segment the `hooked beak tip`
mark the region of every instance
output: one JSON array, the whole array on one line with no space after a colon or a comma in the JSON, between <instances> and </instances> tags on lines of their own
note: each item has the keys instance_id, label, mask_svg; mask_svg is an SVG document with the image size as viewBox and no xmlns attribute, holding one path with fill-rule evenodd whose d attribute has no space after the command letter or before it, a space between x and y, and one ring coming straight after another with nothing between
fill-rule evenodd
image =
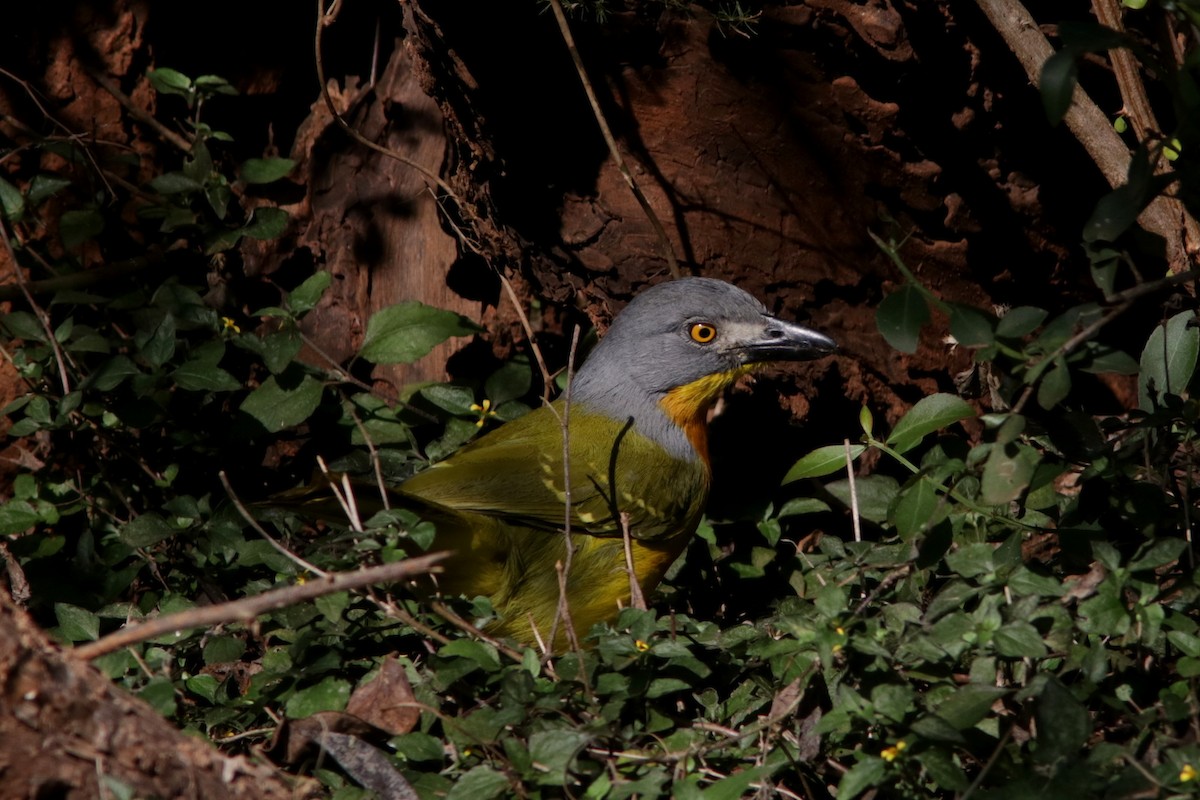
<instances>
[{"instance_id":1,"label":"hooked beak tip","mask_svg":"<svg viewBox=\"0 0 1200 800\"><path fill-rule=\"evenodd\" d=\"M832 338L806 327L769 317L762 336L746 346L745 351L749 362L814 360L839 352L839 346Z\"/></svg>"}]
</instances>

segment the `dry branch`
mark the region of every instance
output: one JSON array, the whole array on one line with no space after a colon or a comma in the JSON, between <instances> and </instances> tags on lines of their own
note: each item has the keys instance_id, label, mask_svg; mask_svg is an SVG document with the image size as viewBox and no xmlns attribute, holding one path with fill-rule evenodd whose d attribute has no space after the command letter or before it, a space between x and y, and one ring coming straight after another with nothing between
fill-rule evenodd
<instances>
[{"instance_id":1,"label":"dry branch","mask_svg":"<svg viewBox=\"0 0 1200 800\"><path fill-rule=\"evenodd\" d=\"M182 630L250 619L267 612L337 592L357 589L376 584L400 581L433 571L433 566L446 557L447 553L433 553L399 562L368 568L353 572L334 573L304 583L273 590L251 597L171 614L119 630L97 641L77 647L73 653L82 659L89 660L135 643Z\"/></svg>"},{"instance_id":2,"label":"dry branch","mask_svg":"<svg viewBox=\"0 0 1200 800\"><path fill-rule=\"evenodd\" d=\"M1128 148L1113 128L1107 116L1083 90L1076 86L1072 104L1065 117L1066 123L1112 187L1125 183L1131 158ZM1036 22L1019 0L980 0L980 7L1015 55L1033 84L1039 87L1043 65L1055 52ZM1160 195L1143 211L1138 220L1145 229L1164 238L1167 245L1167 255L1171 270L1177 272L1187 269L1190 258L1200 243L1187 241L1185 229L1196 224L1177 201Z\"/></svg>"}]
</instances>

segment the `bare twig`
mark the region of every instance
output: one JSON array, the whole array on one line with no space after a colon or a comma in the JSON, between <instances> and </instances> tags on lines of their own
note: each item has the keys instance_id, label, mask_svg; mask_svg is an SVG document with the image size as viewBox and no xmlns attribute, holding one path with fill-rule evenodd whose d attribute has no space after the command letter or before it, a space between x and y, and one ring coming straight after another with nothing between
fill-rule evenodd
<instances>
[{"instance_id":1,"label":"bare twig","mask_svg":"<svg viewBox=\"0 0 1200 800\"><path fill-rule=\"evenodd\" d=\"M621 511L620 516L620 522L622 531L625 557L630 587L630 601L631 607L641 610L646 610L647 606L644 595L640 586L634 564L632 548L632 537L630 529L630 520L628 512Z\"/></svg>"},{"instance_id":2,"label":"bare twig","mask_svg":"<svg viewBox=\"0 0 1200 800\"><path fill-rule=\"evenodd\" d=\"M859 511L857 490L850 442L847 437L844 442L847 471L850 493L852 520L855 542L861 542L861 521Z\"/></svg>"},{"instance_id":3,"label":"bare twig","mask_svg":"<svg viewBox=\"0 0 1200 800\"><path fill-rule=\"evenodd\" d=\"M323 100L336 123L342 128L357 142L367 148L407 166L417 171L435 184L461 208L463 204L455 192L441 177L424 166L388 148L371 141L350 125L341 115L335 106L329 92L323 64L322 49L323 30L334 21L340 8L340 3L335 2L326 13L324 0L317 0L317 21L314 40L315 66Z\"/></svg>"},{"instance_id":4,"label":"bare twig","mask_svg":"<svg viewBox=\"0 0 1200 800\"><path fill-rule=\"evenodd\" d=\"M281 554L305 570L320 577L327 577L328 573L312 564L285 547L262 527L245 506L231 486L225 471L221 470L218 474L220 480L234 506L251 527L257 533Z\"/></svg>"},{"instance_id":5,"label":"bare twig","mask_svg":"<svg viewBox=\"0 0 1200 800\"><path fill-rule=\"evenodd\" d=\"M446 557L446 553L434 553L402 561L351 572L332 573L318 579L269 591L250 597L224 603L185 610L121 629L97 641L76 647L72 652L81 659L90 660L130 645L179 631L231 622L249 620L268 612L337 592L357 589L376 584L396 582L434 571L437 563Z\"/></svg>"},{"instance_id":6,"label":"bare twig","mask_svg":"<svg viewBox=\"0 0 1200 800\"><path fill-rule=\"evenodd\" d=\"M562 36L569 51L599 127L615 163L652 226L658 238L672 276L678 279L682 274L671 244L664 227L635 180L623 157L601 108L572 35L565 15L559 0L550 0L550 4Z\"/></svg>"},{"instance_id":7,"label":"bare twig","mask_svg":"<svg viewBox=\"0 0 1200 800\"><path fill-rule=\"evenodd\" d=\"M1131 157L1128 149L1113 128L1104 112L1077 85L1072 104L1064 119L1070 129L1110 184L1115 187L1126 183ZM979 0L979 6L1009 46L1036 87L1040 84L1042 67L1054 52L1052 47L1020 0ZM1181 271L1189 261L1193 251L1183 239L1184 222L1179 209L1173 208L1168 197L1160 196L1153 200L1137 219L1149 231L1163 237L1167 241L1169 258L1173 271Z\"/></svg>"},{"instance_id":8,"label":"bare twig","mask_svg":"<svg viewBox=\"0 0 1200 800\"><path fill-rule=\"evenodd\" d=\"M574 375L575 355L580 331L577 325L573 332L571 347L568 356L568 369L566 386L564 390L562 415L558 415L562 437L562 471L564 486L564 525L563 530L565 554L559 581L559 602L551 628L550 641L552 648L557 636L557 630L561 620L566 626L569 640L577 635L569 618L566 582L571 568L575 547L572 537L572 483L570 467L571 456L570 443L570 428L571 394ZM553 411L553 406L546 406Z\"/></svg>"},{"instance_id":9,"label":"bare twig","mask_svg":"<svg viewBox=\"0 0 1200 800\"><path fill-rule=\"evenodd\" d=\"M391 507L388 488L384 479L382 465L378 451L369 432L357 413L351 400L344 395L342 395L343 404L353 420L369 451L377 486L384 509L389 511Z\"/></svg>"},{"instance_id":10,"label":"bare twig","mask_svg":"<svg viewBox=\"0 0 1200 800\"><path fill-rule=\"evenodd\" d=\"M97 70L89 68L88 73L99 85L116 99L133 117L153 130L163 139L184 153L191 153L192 143L182 135L168 128L146 111L135 104L131 98L123 93L114 82Z\"/></svg>"},{"instance_id":11,"label":"bare twig","mask_svg":"<svg viewBox=\"0 0 1200 800\"><path fill-rule=\"evenodd\" d=\"M465 632L491 645L515 662L522 663L523 657L521 653L503 642L493 637L461 617L447 606L439 601L431 600L428 604L431 610Z\"/></svg>"},{"instance_id":12,"label":"bare twig","mask_svg":"<svg viewBox=\"0 0 1200 800\"><path fill-rule=\"evenodd\" d=\"M531 323L510 281L500 269L494 269L516 311L521 324L530 343L530 346L543 379L543 401L548 402L553 386L553 378L547 366L542 353L535 339ZM572 355L575 350L572 346Z\"/></svg>"},{"instance_id":13,"label":"bare twig","mask_svg":"<svg viewBox=\"0 0 1200 800\"><path fill-rule=\"evenodd\" d=\"M0 301L12 300L24 296L26 292L30 295L43 295L66 290L79 290L98 283L106 282L114 278L144 270L148 267L161 262L161 256L151 254L74 273L41 280L24 282L24 290L20 284L0 285Z\"/></svg>"},{"instance_id":14,"label":"bare twig","mask_svg":"<svg viewBox=\"0 0 1200 800\"><path fill-rule=\"evenodd\" d=\"M1040 363L1050 363L1055 359L1069 354L1079 346L1093 337L1105 326L1133 306L1133 301L1129 300L1120 304L1092 323L1079 331L1048 355L1044 356ZM1032 396L1036 388L1037 381L1033 381L1022 393L1012 408L1012 413L1019 414ZM1044 371L1038 375L1038 381L1045 372Z\"/></svg>"},{"instance_id":15,"label":"bare twig","mask_svg":"<svg viewBox=\"0 0 1200 800\"><path fill-rule=\"evenodd\" d=\"M51 347L55 357L59 373L60 383L64 396L70 393L70 377L66 368L66 357L56 337L47 314L37 303L27 289L23 272L11 243L9 229L0 217L0 239L12 265L12 273L19 289L41 325L47 337L47 342Z\"/></svg>"}]
</instances>

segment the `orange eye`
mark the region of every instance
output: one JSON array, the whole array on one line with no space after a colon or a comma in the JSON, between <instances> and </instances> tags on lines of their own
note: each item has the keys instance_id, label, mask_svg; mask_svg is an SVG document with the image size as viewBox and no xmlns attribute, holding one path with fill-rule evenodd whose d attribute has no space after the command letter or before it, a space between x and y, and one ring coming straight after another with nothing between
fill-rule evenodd
<instances>
[{"instance_id":1,"label":"orange eye","mask_svg":"<svg viewBox=\"0 0 1200 800\"><path fill-rule=\"evenodd\" d=\"M717 335L717 330L713 325L706 323L693 323L689 329L689 334L692 340L701 344L707 344L713 341Z\"/></svg>"}]
</instances>

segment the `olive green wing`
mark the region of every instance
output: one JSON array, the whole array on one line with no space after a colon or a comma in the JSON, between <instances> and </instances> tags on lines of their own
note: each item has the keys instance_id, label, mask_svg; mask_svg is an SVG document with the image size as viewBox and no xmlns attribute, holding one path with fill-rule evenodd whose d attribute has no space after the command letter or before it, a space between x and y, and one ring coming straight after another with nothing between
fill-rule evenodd
<instances>
[{"instance_id":1,"label":"olive green wing","mask_svg":"<svg viewBox=\"0 0 1200 800\"><path fill-rule=\"evenodd\" d=\"M562 426L554 410L545 406L507 424L403 483L399 492L448 509L500 518L503 522L551 530L563 529L567 496L564 489L569 479L572 530L599 536L621 536L620 513L628 513L632 535L640 539L669 538L695 525L707 492L708 472L701 463L677 460L626 424L576 406L571 409L568 469L564 469Z\"/></svg>"}]
</instances>

